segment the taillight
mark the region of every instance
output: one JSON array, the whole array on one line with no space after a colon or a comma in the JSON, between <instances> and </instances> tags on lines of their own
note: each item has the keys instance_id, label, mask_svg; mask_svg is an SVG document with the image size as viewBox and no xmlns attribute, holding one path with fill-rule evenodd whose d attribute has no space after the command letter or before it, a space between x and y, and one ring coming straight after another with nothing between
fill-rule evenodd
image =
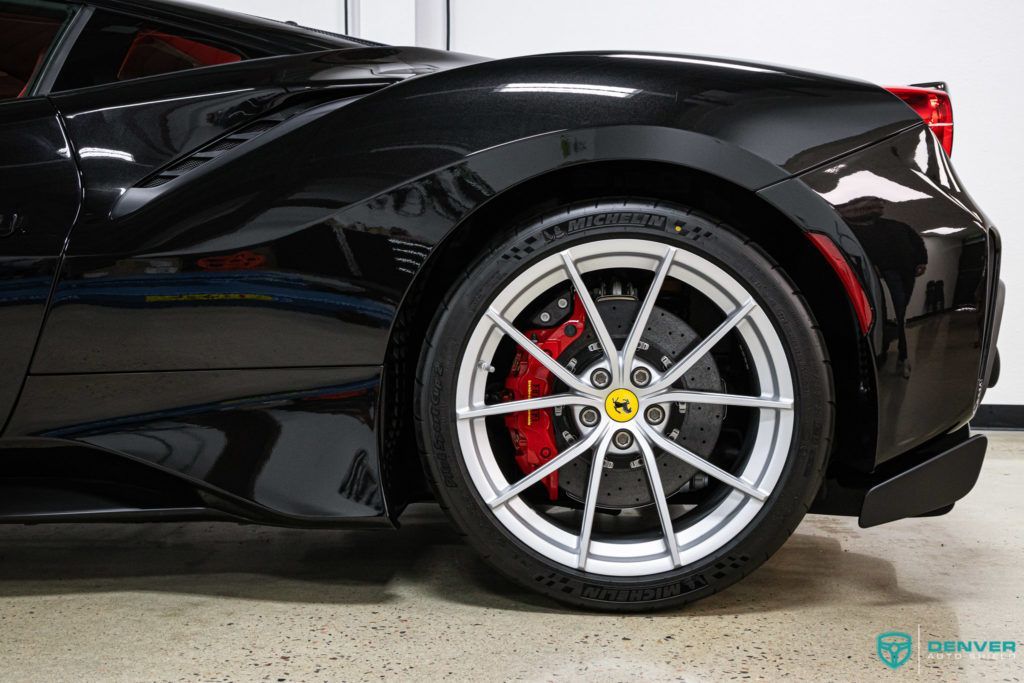
<instances>
[{"instance_id":1,"label":"taillight","mask_svg":"<svg viewBox=\"0 0 1024 683\"><path fill-rule=\"evenodd\" d=\"M952 153L954 127L953 122L953 112L949 93L942 89L932 87L901 86L885 88L890 92L900 98L913 109L928 125L940 142L948 156Z\"/></svg>"}]
</instances>

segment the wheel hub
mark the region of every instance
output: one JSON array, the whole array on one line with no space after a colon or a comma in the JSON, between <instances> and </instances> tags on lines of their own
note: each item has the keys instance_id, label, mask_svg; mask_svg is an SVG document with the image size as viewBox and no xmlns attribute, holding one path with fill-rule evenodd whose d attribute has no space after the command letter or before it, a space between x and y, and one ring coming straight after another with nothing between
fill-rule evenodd
<instances>
[{"instance_id":1,"label":"wheel hub","mask_svg":"<svg viewBox=\"0 0 1024 683\"><path fill-rule=\"evenodd\" d=\"M605 410L609 418L617 422L624 423L633 420L639 412L639 399L633 391L624 388L620 388L609 393L605 401Z\"/></svg>"}]
</instances>

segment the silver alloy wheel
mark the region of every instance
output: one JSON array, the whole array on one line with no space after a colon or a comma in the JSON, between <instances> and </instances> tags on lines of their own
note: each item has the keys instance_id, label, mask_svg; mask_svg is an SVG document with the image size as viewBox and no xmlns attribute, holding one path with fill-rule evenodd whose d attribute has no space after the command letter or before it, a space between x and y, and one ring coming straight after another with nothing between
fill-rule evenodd
<instances>
[{"instance_id":1,"label":"silver alloy wheel","mask_svg":"<svg viewBox=\"0 0 1024 683\"><path fill-rule=\"evenodd\" d=\"M499 292L475 326L464 351L457 380L457 430L462 456L478 493L502 525L520 541L543 556L565 566L600 575L631 577L652 575L698 561L736 537L752 520L775 488L787 460L794 429L794 394L787 352L769 318L742 284L721 268L697 254L653 240L618 238L586 242L545 258L523 271ZM594 406L602 416L597 425L543 466L516 481L508 481L494 453L485 418L520 411L552 408L558 406ZM541 294L567 281L573 286L584 306L613 379L606 389L593 387L588 372L578 376L545 353L511 324ZM723 322L666 371L639 387L632 384L632 371L641 364L635 354L664 281L670 277L700 292L726 315ZM673 403L714 404L760 409L748 452L735 473L727 472L668 438L644 419L648 406ZM616 432L627 430L640 448L662 531L661 538L610 535L592 539L603 462ZM654 271L654 278L623 347L617 349L582 278L590 272L622 269ZM506 336L532 356L568 388L563 394L486 405L485 389L499 343ZM760 389L758 397L679 390L672 385L734 329L742 341ZM573 534L527 503L522 492L587 451L594 453L579 532ZM732 489L693 523L675 525L657 472L656 453L668 453ZM623 400L636 400L631 420L618 422L606 404L617 391Z\"/></svg>"}]
</instances>

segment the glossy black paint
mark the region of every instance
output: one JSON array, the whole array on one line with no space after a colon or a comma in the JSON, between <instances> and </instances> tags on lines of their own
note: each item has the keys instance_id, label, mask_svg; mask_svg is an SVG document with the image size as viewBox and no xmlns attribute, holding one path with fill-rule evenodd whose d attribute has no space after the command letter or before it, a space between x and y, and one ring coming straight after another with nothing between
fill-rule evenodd
<instances>
[{"instance_id":1,"label":"glossy black paint","mask_svg":"<svg viewBox=\"0 0 1024 683\"><path fill-rule=\"evenodd\" d=\"M82 444L101 450L126 455L187 481L191 485L226 497L255 504L263 512L295 520L346 517L378 517L386 514L377 466L376 411L379 382L379 368L349 368L240 370L30 377L4 437L11 439L30 437Z\"/></svg>"},{"instance_id":2,"label":"glossy black paint","mask_svg":"<svg viewBox=\"0 0 1024 683\"><path fill-rule=\"evenodd\" d=\"M68 234L79 210L81 194L77 171L58 114L47 100L39 99L0 105L0 259L0 412L0 424L5 423L21 388L41 327L56 270Z\"/></svg>"},{"instance_id":3,"label":"glossy black paint","mask_svg":"<svg viewBox=\"0 0 1024 683\"><path fill-rule=\"evenodd\" d=\"M880 322L891 318L892 283L875 270L887 251L876 235L900 223L917 236L940 227L959 232L925 235L929 279L950 283L946 307L938 293L910 298L905 329L911 375L880 357L893 330L881 322L862 340L860 399L878 419L865 427L855 467L867 470L959 425L972 413L993 324L989 294L996 279L991 233L913 111L875 85L789 69L682 55L619 53L567 53L496 61L417 48L365 47L270 22L251 21L170 3L105 0L101 4L261 44L273 57L62 93L43 98L0 104L0 119L57 142L62 119L69 137L28 188L53 187L61 201L22 190L36 204L66 211L47 221L61 238L47 249L0 239L0 275L35 292L0 306L3 322L16 319L21 341L0 352L0 412L23 390L0 446L56 442L141 463L203 497L168 501L163 508L189 517L207 506L243 518L280 523L309 524L398 514L402 499L388 507L388 498L416 475L400 467L402 443L380 416L407 410L382 373L396 344L414 360L420 340L404 337L399 328L451 242L482 246L494 233L493 223L476 219L518 189L571 170L639 163L714 179L763 201L800 229L829 233L858 271ZM212 153L226 137L272 120L265 131L232 148ZM105 513L135 516L157 512L111 503ZM154 184L155 176L184 164L192 169ZM938 407L933 394L940 389L958 399ZM0 180L17 171L22 165L0 166ZM16 196L0 195L5 211ZM893 191L917 194L894 200ZM950 336L939 342L931 327Z\"/></svg>"},{"instance_id":4,"label":"glossy black paint","mask_svg":"<svg viewBox=\"0 0 1024 683\"><path fill-rule=\"evenodd\" d=\"M418 70L415 48L407 54L393 48L357 48L343 51L253 60L190 71L187 79L176 73L52 95L52 99L66 120L84 178L87 208L76 234L76 241L88 241L93 232L109 230L106 221L116 201L154 170L232 130L238 129L272 111L314 105L324 98L333 99L366 94L414 75ZM458 64L458 60L445 56L446 61Z\"/></svg>"},{"instance_id":5,"label":"glossy black paint","mask_svg":"<svg viewBox=\"0 0 1024 683\"><path fill-rule=\"evenodd\" d=\"M994 266L992 225L969 197L934 137L926 129L916 129L895 137L793 180L809 187L830 204L843 219L861 249L847 255L870 287L876 322L869 337L878 397L878 432L875 461L880 463L910 450L955 427L966 424L975 411L985 385L984 356L988 313L994 306L994 289L998 282ZM848 237L839 244L852 244Z\"/></svg>"}]
</instances>

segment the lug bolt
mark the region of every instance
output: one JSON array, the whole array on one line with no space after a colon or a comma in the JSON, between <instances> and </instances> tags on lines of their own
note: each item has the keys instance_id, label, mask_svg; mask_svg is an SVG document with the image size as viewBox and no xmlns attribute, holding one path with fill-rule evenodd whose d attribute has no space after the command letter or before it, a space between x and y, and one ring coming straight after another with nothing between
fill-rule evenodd
<instances>
[{"instance_id":1,"label":"lug bolt","mask_svg":"<svg viewBox=\"0 0 1024 683\"><path fill-rule=\"evenodd\" d=\"M611 376L609 372L601 367L592 372L590 379L594 386L601 389L605 388L610 384Z\"/></svg>"},{"instance_id":2,"label":"lug bolt","mask_svg":"<svg viewBox=\"0 0 1024 683\"><path fill-rule=\"evenodd\" d=\"M593 427L600 421L600 414L595 408L587 407L582 410L579 415L580 422L586 427Z\"/></svg>"},{"instance_id":3,"label":"lug bolt","mask_svg":"<svg viewBox=\"0 0 1024 683\"><path fill-rule=\"evenodd\" d=\"M651 380L651 372L646 368L642 367L638 367L632 371L631 378L632 382L635 386L642 387L647 386Z\"/></svg>"},{"instance_id":4,"label":"lug bolt","mask_svg":"<svg viewBox=\"0 0 1024 683\"><path fill-rule=\"evenodd\" d=\"M650 405L645 412L645 418L648 423L653 424L659 424L666 418L665 410L659 405Z\"/></svg>"},{"instance_id":5,"label":"lug bolt","mask_svg":"<svg viewBox=\"0 0 1024 683\"><path fill-rule=\"evenodd\" d=\"M563 298L559 298L557 302L557 306L561 309L565 309L568 307L568 303L567 299Z\"/></svg>"},{"instance_id":6,"label":"lug bolt","mask_svg":"<svg viewBox=\"0 0 1024 683\"><path fill-rule=\"evenodd\" d=\"M633 435L627 430L618 430L613 436L612 440L615 446L622 450L629 448L633 443Z\"/></svg>"},{"instance_id":7,"label":"lug bolt","mask_svg":"<svg viewBox=\"0 0 1024 683\"><path fill-rule=\"evenodd\" d=\"M540 318L541 322L546 323L550 322L551 318L551 314L549 312L545 311L540 314Z\"/></svg>"}]
</instances>

